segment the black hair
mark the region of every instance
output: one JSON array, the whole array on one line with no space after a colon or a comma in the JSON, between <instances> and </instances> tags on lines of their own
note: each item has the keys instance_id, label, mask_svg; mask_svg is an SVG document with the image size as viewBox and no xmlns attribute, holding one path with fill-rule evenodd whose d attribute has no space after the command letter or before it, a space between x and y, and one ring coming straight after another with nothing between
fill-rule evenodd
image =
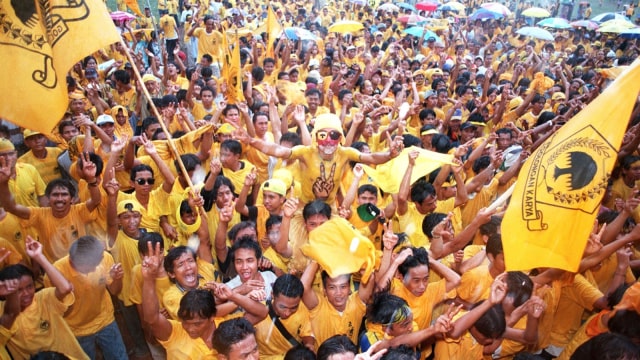
<instances>
[{"instance_id":1,"label":"black hair","mask_svg":"<svg viewBox=\"0 0 640 360\"><path fill-rule=\"evenodd\" d=\"M285 142L289 142L294 146L300 145L302 144L301 139L299 135L293 132L287 132L283 134L282 135L280 139L280 143Z\"/></svg>"},{"instance_id":2,"label":"black hair","mask_svg":"<svg viewBox=\"0 0 640 360\"><path fill-rule=\"evenodd\" d=\"M216 198L218 194L218 192L221 186L228 186L231 192L235 194L235 189L233 184L230 179L222 175L218 175L215 180L214 183L213 190L212 188L213 197Z\"/></svg>"},{"instance_id":3,"label":"black hair","mask_svg":"<svg viewBox=\"0 0 640 360\"><path fill-rule=\"evenodd\" d=\"M506 278L507 291L505 297L512 298L514 307L518 307L525 303L531 296L533 291L533 283L530 277L524 273L520 271L508 271Z\"/></svg>"},{"instance_id":4,"label":"black hair","mask_svg":"<svg viewBox=\"0 0 640 360\"><path fill-rule=\"evenodd\" d=\"M153 170L149 165L143 164L140 164L133 166L130 171L130 179L131 181L135 181L136 176L138 172L140 172L147 171L151 173L153 178L154 174Z\"/></svg>"},{"instance_id":5,"label":"black hair","mask_svg":"<svg viewBox=\"0 0 640 360\"><path fill-rule=\"evenodd\" d=\"M24 276L29 276L34 281L34 275L33 271L26 266L22 264L15 264L6 267L0 271L0 281L19 279Z\"/></svg>"},{"instance_id":6,"label":"black hair","mask_svg":"<svg viewBox=\"0 0 640 360\"><path fill-rule=\"evenodd\" d=\"M148 255L148 243L150 243L152 249L155 249L156 244L160 244L160 249L163 250L164 248L164 241L162 237L159 233L155 232L144 232L141 236L139 240L137 245L139 253L143 255Z\"/></svg>"},{"instance_id":7,"label":"black hair","mask_svg":"<svg viewBox=\"0 0 640 360\"><path fill-rule=\"evenodd\" d=\"M186 246L179 246L169 250L167 254L164 259L164 263L163 264L166 272L172 274L174 273L174 261L176 260L184 254L188 253L192 255L194 260L197 260L197 254L190 248Z\"/></svg>"},{"instance_id":8,"label":"black hair","mask_svg":"<svg viewBox=\"0 0 640 360\"><path fill-rule=\"evenodd\" d=\"M412 360L416 359L416 353L413 349L406 345L400 345L400 346L389 348L388 350L380 360Z\"/></svg>"},{"instance_id":9,"label":"black hair","mask_svg":"<svg viewBox=\"0 0 640 360\"><path fill-rule=\"evenodd\" d=\"M253 250L256 258L258 261L262 256L262 251L259 244L253 239L249 237L244 236L234 242L229 253L230 257L231 257L232 261L235 261L235 252L240 249L244 249Z\"/></svg>"},{"instance_id":10,"label":"black hair","mask_svg":"<svg viewBox=\"0 0 640 360\"><path fill-rule=\"evenodd\" d=\"M68 190L72 199L76 196L76 189L72 182L68 179L62 178L58 178L53 180L48 183L45 189L45 197L49 197L55 188L63 188Z\"/></svg>"},{"instance_id":11,"label":"black hair","mask_svg":"<svg viewBox=\"0 0 640 360\"><path fill-rule=\"evenodd\" d=\"M213 335L212 342L213 348L220 354L228 356L231 351L232 346L246 339L251 336L255 336L256 330L252 324L248 320L243 317L240 317L224 321L218 325Z\"/></svg>"},{"instance_id":12,"label":"black hair","mask_svg":"<svg viewBox=\"0 0 640 360\"><path fill-rule=\"evenodd\" d=\"M366 315L366 320L374 324L382 324L389 327L393 322L394 318L397 317L399 311L404 312L406 317L412 312L406 301L402 298L387 292L381 292L376 294L375 294L371 303L367 308Z\"/></svg>"},{"instance_id":13,"label":"black hair","mask_svg":"<svg viewBox=\"0 0 640 360\"><path fill-rule=\"evenodd\" d=\"M319 347L317 351L317 360L327 360L333 355L344 354L349 352L355 355L358 354L358 349L354 343L348 337L344 335L334 335L323 342Z\"/></svg>"},{"instance_id":14,"label":"black hair","mask_svg":"<svg viewBox=\"0 0 640 360\"><path fill-rule=\"evenodd\" d=\"M216 308L214 296L209 290L201 289L187 291L181 299L177 315L180 320L190 320L197 316L204 319L208 319L216 315Z\"/></svg>"},{"instance_id":15,"label":"black hair","mask_svg":"<svg viewBox=\"0 0 640 360\"><path fill-rule=\"evenodd\" d=\"M287 351L284 357L284 360L316 360L315 354L308 348L301 344L296 345L298 346L293 347Z\"/></svg>"},{"instance_id":16,"label":"black hair","mask_svg":"<svg viewBox=\"0 0 640 360\"><path fill-rule=\"evenodd\" d=\"M303 211L303 218L306 222L311 216L319 214L326 216L329 220L331 217L331 209L329 205L324 202L320 200L314 200L304 206Z\"/></svg>"},{"instance_id":17,"label":"black hair","mask_svg":"<svg viewBox=\"0 0 640 360\"><path fill-rule=\"evenodd\" d=\"M190 154L184 154L180 155L180 159L184 165L184 167L187 172L196 170L197 166L201 165L201 160L197 155L188 153ZM176 169L178 174L182 173L178 160L174 160L174 165ZM182 174L183 176L188 177L188 174Z\"/></svg>"},{"instance_id":18,"label":"black hair","mask_svg":"<svg viewBox=\"0 0 640 360\"><path fill-rule=\"evenodd\" d=\"M640 347L627 337L616 333L602 333L590 339L578 347L571 356L569 360L640 360Z\"/></svg>"},{"instance_id":19,"label":"black hair","mask_svg":"<svg viewBox=\"0 0 640 360\"><path fill-rule=\"evenodd\" d=\"M220 150L224 149L236 155L241 155L242 153L242 146L240 142L236 140L232 139L227 139L222 142L220 146Z\"/></svg>"},{"instance_id":20,"label":"black hair","mask_svg":"<svg viewBox=\"0 0 640 360\"><path fill-rule=\"evenodd\" d=\"M506 325L505 314L501 304L497 304L488 309L473 325L476 330L486 338L497 339L502 336L506 329ZM473 309L484 302L484 300L474 304Z\"/></svg>"},{"instance_id":21,"label":"black hair","mask_svg":"<svg viewBox=\"0 0 640 360\"><path fill-rule=\"evenodd\" d=\"M429 197L436 196L436 191L432 184L431 184L426 181L422 180L417 182L413 185L411 189L410 196L411 201L417 203L421 203Z\"/></svg>"},{"instance_id":22,"label":"black hair","mask_svg":"<svg viewBox=\"0 0 640 360\"><path fill-rule=\"evenodd\" d=\"M283 217L279 215L270 215L268 219L266 220L265 227L267 230L277 224L281 224L282 223L282 219Z\"/></svg>"},{"instance_id":23,"label":"black hair","mask_svg":"<svg viewBox=\"0 0 640 360\"><path fill-rule=\"evenodd\" d=\"M398 271L403 277L407 275L410 269L423 265L429 267L429 255L427 251L424 247L412 247L413 254L408 256L403 263L398 266Z\"/></svg>"},{"instance_id":24,"label":"black hair","mask_svg":"<svg viewBox=\"0 0 640 360\"><path fill-rule=\"evenodd\" d=\"M256 229L256 223L252 221L242 221L237 224L235 224L232 228L228 230L227 235L229 240L233 242L239 240L237 237L241 230L243 230L249 228Z\"/></svg>"},{"instance_id":25,"label":"black hair","mask_svg":"<svg viewBox=\"0 0 640 360\"><path fill-rule=\"evenodd\" d=\"M304 287L302 283L298 278L291 274L286 274L279 276L273 284L272 289L273 299L280 295L290 298L296 298L301 297L304 291Z\"/></svg>"},{"instance_id":26,"label":"black hair","mask_svg":"<svg viewBox=\"0 0 640 360\"><path fill-rule=\"evenodd\" d=\"M489 236L486 247L486 253L489 254L493 255L495 257L500 254L503 253L503 246L501 236L501 234L493 234Z\"/></svg>"}]
</instances>

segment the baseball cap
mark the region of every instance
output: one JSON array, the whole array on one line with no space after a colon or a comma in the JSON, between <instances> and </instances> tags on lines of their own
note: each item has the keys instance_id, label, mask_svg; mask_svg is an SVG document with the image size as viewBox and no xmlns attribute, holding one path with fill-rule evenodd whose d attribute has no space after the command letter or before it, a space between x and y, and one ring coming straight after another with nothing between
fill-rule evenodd
<instances>
[{"instance_id":1,"label":"baseball cap","mask_svg":"<svg viewBox=\"0 0 640 360\"><path fill-rule=\"evenodd\" d=\"M114 119L109 115L105 114L101 114L103 115L99 115L96 120L96 125L100 126L101 125L108 123L115 123Z\"/></svg>"},{"instance_id":2,"label":"baseball cap","mask_svg":"<svg viewBox=\"0 0 640 360\"><path fill-rule=\"evenodd\" d=\"M432 96L437 96L437 92L434 90L429 90L425 92L424 98L427 99Z\"/></svg>"},{"instance_id":3,"label":"baseball cap","mask_svg":"<svg viewBox=\"0 0 640 360\"><path fill-rule=\"evenodd\" d=\"M474 124L470 122L465 122L460 126L460 130L464 130L468 128L476 128L477 130L477 126Z\"/></svg>"},{"instance_id":4,"label":"baseball cap","mask_svg":"<svg viewBox=\"0 0 640 360\"><path fill-rule=\"evenodd\" d=\"M28 129L25 129L23 132L23 136L25 139L29 137L41 134L40 132Z\"/></svg>"},{"instance_id":5,"label":"baseball cap","mask_svg":"<svg viewBox=\"0 0 640 360\"><path fill-rule=\"evenodd\" d=\"M143 208L142 206L138 201L130 199L128 199L119 202L117 208L117 215L119 215L126 212L137 212L141 213Z\"/></svg>"},{"instance_id":6,"label":"baseball cap","mask_svg":"<svg viewBox=\"0 0 640 360\"><path fill-rule=\"evenodd\" d=\"M560 92L554 92L552 96L552 100L558 101L556 100L562 100L566 99L566 97L564 93Z\"/></svg>"},{"instance_id":7,"label":"baseball cap","mask_svg":"<svg viewBox=\"0 0 640 360\"><path fill-rule=\"evenodd\" d=\"M363 221L368 222L373 220L381 214L381 213L380 209L373 204L369 203L368 203L358 206L357 211L358 215Z\"/></svg>"},{"instance_id":8,"label":"baseball cap","mask_svg":"<svg viewBox=\"0 0 640 360\"><path fill-rule=\"evenodd\" d=\"M0 138L0 152L13 151L15 150L14 144L10 141L4 138Z\"/></svg>"},{"instance_id":9,"label":"baseball cap","mask_svg":"<svg viewBox=\"0 0 640 360\"><path fill-rule=\"evenodd\" d=\"M285 184L282 180L273 178L268 180L263 183L262 190L265 191L270 191L278 194L282 196L286 196L287 188Z\"/></svg>"},{"instance_id":10,"label":"baseball cap","mask_svg":"<svg viewBox=\"0 0 640 360\"><path fill-rule=\"evenodd\" d=\"M461 120L462 118L462 110L458 109L457 108L451 118L451 120Z\"/></svg>"}]
</instances>

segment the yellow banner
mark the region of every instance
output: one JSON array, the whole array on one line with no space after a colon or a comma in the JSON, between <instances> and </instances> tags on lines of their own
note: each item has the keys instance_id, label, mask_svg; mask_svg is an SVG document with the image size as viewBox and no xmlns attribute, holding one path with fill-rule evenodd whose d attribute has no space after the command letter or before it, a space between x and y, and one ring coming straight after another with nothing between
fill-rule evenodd
<instances>
[{"instance_id":1,"label":"yellow banner","mask_svg":"<svg viewBox=\"0 0 640 360\"><path fill-rule=\"evenodd\" d=\"M0 67L5 73L5 78L0 83L0 93L3 99L0 105L0 116L20 126L49 134L61 118L68 106L66 74L77 61L101 48L119 40L119 36L104 3L98 0L78 0L73 2L58 0L51 0L44 2L29 0L18 1L0 0Z\"/></svg>"},{"instance_id":2,"label":"yellow banner","mask_svg":"<svg viewBox=\"0 0 640 360\"><path fill-rule=\"evenodd\" d=\"M521 170L508 208L502 224L503 247L507 271L527 270L539 267L551 267L576 272L602 199L606 190L608 177L616 162L617 154L630 116L640 89L640 62L636 61L629 69L621 74L605 91L560 129L531 155Z\"/></svg>"},{"instance_id":3,"label":"yellow banner","mask_svg":"<svg viewBox=\"0 0 640 360\"><path fill-rule=\"evenodd\" d=\"M273 9L271 5L268 5L268 9L266 27L268 33L267 52L267 56L272 57L274 56L274 43L277 38L283 30Z\"/></svg>"},{"instance_id":4,"label":"yellow banner","mask_svg":"<svg viewBox=\"0 0 640 360\"><path fill-rule=\"evenodd\" d=\"M125 0L125 2L128 8L132 10L135 14L141 17L143 16L143 15L139 7L137 0Z\"/></svg>"}]
</instances>

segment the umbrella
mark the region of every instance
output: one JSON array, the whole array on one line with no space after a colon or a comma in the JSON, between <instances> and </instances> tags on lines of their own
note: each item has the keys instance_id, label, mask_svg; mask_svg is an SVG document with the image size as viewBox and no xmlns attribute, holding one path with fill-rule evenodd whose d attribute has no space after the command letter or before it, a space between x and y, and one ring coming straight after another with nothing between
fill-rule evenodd
<instances>
[{"instance_id":1,"label":"umbrella","mask_svg":"<svg viewBox=\"0 0 640 360\"><path fill-rule=\"evenodd\" d=\"M408 14L410 15L405 15L398 17L398 21L402 22L403 23L415 24L419 22L422 22L427 20L427 18L414 14Z\"/></svg>"},{"instance_id":2,"label":"umbrella","mask_svg":"<svg viewBox=\"0 0 640 360\"><path fill-rule=\"evenodd\" d=\"M600 29L604 27L613 27L628 28L628 29L636 27L635 24L632 23L626 20L615 19L611 20L610 20L600 23L599 26Z\"/></svg>"},{"instance_id":3,"label":"umbrella","mask_svg":"<svg viewBox=\"0 0 640 360\"><path fill-rule=\"evenodd\" d=\"M495 19L499 19L503 17L502 15L483 8L480 8L472 13L469 17L469 20L473 21L478 20Z\"/></svg>"},{"instance_id":4,"label":"umbrella","mask_svg":"<svg viewBox=\"0 0 640 360\"><path fill-rule=\"evenodd\" d=\"M455 1L450 1L443 5L445 5L451 7L456 10L459 11L464 11L466 8L467 7L463 4L459 2Z\"/></svg>"},{"instance_id":5,"label":"umbrella","mask_svg":"<svg viewBox=\"0 0 640 360\"><path fill-rule=\"evenodd\" d=\"M335 23L328 28L328 32L347 33L352 33L364 29L363 23L356 21L345 20L341 21Z\"/></svg>"},{"instance_id":6,"label":"umbrella","mask_svg":"<svg viewBox=\"0 0 640 360\"><path fill-rule=\"evenodd\" d=\"M605 26L603 26L599 27L598 31L602 33L620 33L625 32L633 28L623 25L618 23L619 24L612 23L612 24Z\"/></svg>"},{"instance_id":7,"label":"umbrella","mask_svg":"<svg viewBox=\"0 0 640 360\"><path fill-rule=\"evenodd\" d=\"M418 12L416 8L412 5L407 3L402 2L395 4L399 7L403 9L410 10L417 13Z\"/></svg>"},{"instance_id":8,"label":"umbrella","mask_svg":"<svg viewBox=\"0 0 640 360\"><path fill-rule=\"evenodd\" d=\"M441 40L439 36L434 32L423 27L419 26L415 26L404 30L403 33L411 35L416 37L420 37L423 36L423 39L427 40L425 39L433 38L437 40ZM423 35L424 32L424 37Z\"/></svg>"},{"instance_id":9,"label":"umbrella","mask_svg":"<svg viewBox=\"0 0 640 360\"><path fill-rule=\"evenodd\" d=\"M356 5L359 5L363 6L368 5L368 4L367 0L348 0L352 3Z\"/></svg>"},{"instance_id":10,"label":"umbrella","mask_svg":"<svg viewBox=\"0 0 640 360\"><path fill-rule=\"evenodd\" d=\"M589 20L580 20L572 22L571 21L570 25L577 28L585 28L588 30L597 30L599 26L596 22Z\"/></svg>"},{"instance_id":11,"label":"umbrella","mask_svg":"<svg viewBox=\"0 0 640 360\"><path fill-rule=\"evenodd\" d=\"M633 29L628 29L620 33L619 34L620 37L626 39L640 39L640 28L631 28Z\"/></svg>"},{"instance_id":12,"label":"umbrella","mask_svg":"<svg viewBox=\"0 0 640 360\"><path fill-rule=\"evenodd\" d=\"M376 9L390 12L399 11L399 7L391 3L386 3L381 5Z\"/></svg>"},{"instance_id":13,"label":"umbrella","mask_svg":"<svg viewBox=\"0 0 640 360\"><path fill-rule=\"evenodd\" d=\"M522 16L528 17L541 18L545 18L550 16L551 15L549 11L545 9L537 7L532 7L527 9L522 12Z\"/></svg>"},{"instance_id":14,"label":"umbrella","mask_svg":"<svg viewBox=\"0 0 640 360\"><path fill-rule=\"evenodd\" d=\"M463 11L458 8L448 3L446 4L440 5L438 8L438 10L443 11L447 11L456 12Z\"/></svg>"},{"instance_id":15,"label":"umbrella","mask_svg":"<svg viewBox=\"0 0 640 360\"><path fill-rule=\"evenodd\" d=\"M603 13L595 16L590 19L595 22L600 23L610 20L618 19L619 20L624 20L628 21L629 20L626 16L622 15L623 14L608 12L610 13Z\"/></svg>"},{"instance_id":16,"label":"umbrella","mask_svg":"<svg viewBox=\"0 0 640 360\"><path fill-rule=\"evenodd\" d=\"M128 21L136 19L137 18L133 15L126 12L120 11L115 11L111 13L110 14L110 18L111 16L112 20L119 21Z\"/></svg>"},{"instance_id":17,"label":"umbrella","mask_svg":"<svg viewBox=\"0 0 640 360\"><path fill-rule=\"evenodd\" d=\"M490 3L485 3L481 5L481 8L487 9L487 10L498 13L504 16L509 16L511 15L511 11L504 5L499 3L493 2L488 2Z\"/></svg>"},{"instance_id":18,"label":"umbrella","mask_svg":"<svg viewBox=\"0 0 640 360\"><path fill-rule=\"evenodd\" d=\"M552 41L554 40L554 36L548 31L542 28L526 26L519 29L516 33L520 35L528 36L539 39Z\"/></svg>"},{"instance_id":19,"label":"umbrella","mask_svg":"<svg viewBox=\"0 0 640 360\"><path fill-rule=\"evenodd\" d=\"M308 30L303 28L297 27L289 27L284 29L284 31L288 39L295 40L316 40L317 38L315 35Z\"/></svg>"},{"instance_id":20,"label":"umbrella","mask_svg":"<svg viewBox=\"0 0 640 360\"><path fill-rule=\"evenodd\" d=\"M439 4L437 2L425 1L426 2L421 2L416 4L416 9L431 12L436 11L434 10L438 9Z\"/></svg>"},{"instance_id":21,"label":"umbrella","mask_svg":"<svg viewBox=\"0 0 640 360\"><path fill-rule=\"evenodd\" d=\"M537 23L538 26L547 27L557 29L568 29L573 27L570 24L567 19L562 18L554 17L552 18L547 18L542 20L538 22Z\"/></svg>"}]
</instances>

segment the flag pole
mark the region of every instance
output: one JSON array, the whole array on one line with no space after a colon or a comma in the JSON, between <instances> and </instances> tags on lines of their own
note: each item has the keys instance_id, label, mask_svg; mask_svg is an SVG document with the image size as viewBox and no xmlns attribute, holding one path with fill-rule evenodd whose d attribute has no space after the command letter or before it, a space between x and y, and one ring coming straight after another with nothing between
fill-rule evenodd
<instances>
[{"instance_id":1,"label":"flag pole","mask_svg":"<svg viewBox=\"0 0 640 360\"><path fill-rule=\"evenodd\" d=\"M120 38L120 42L123 47L127 49L126 54L127 58L132 65L132 69L135 75L135 77L146 98L154 116L158 119L162 129L166 136L170 149L173 154L178 165L188 185L191 189L193 196L194 186L182 161L173 141L172 137L167 128L157 108L153 102L150 94L142 81L142 78L137 66L132 57L128 47L122 38Z\"/></svg>"}]
</instances>

